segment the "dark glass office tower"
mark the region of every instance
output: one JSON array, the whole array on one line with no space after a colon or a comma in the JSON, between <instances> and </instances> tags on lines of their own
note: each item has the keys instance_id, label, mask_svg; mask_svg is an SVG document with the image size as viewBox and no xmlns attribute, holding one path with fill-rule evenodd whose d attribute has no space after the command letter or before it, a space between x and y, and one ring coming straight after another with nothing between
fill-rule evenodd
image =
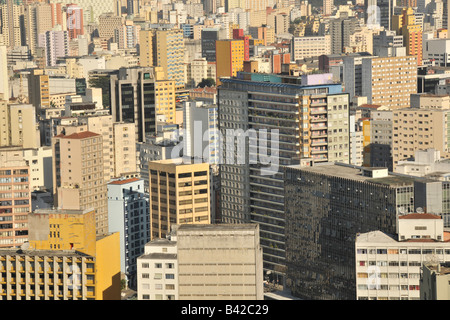
<instances>
[{"instance_id":1,"label":"dark glass office tower","mask_svg":"<svg viewBox=\"0 0 450 320\"><path fill-rule=\"evenodd\" d=\"M136 127L136 141L144 142L147 134L155 133L156 129L155 92L155 79L152 67L136 67L134 68L120 68L118 75L111 75L111 113L115 122L126 122L135 123Z\"/></svg>"},{"instance_id":2,"label":"dark glass office tower","mask_svg":"<svg viewBox=\"0 0 450 320\"><path fill-rule=\"evenodd\" d=\"M389 174L386 168L370 168L339 164L323 164L310 167L285 167L285 214L287 285L294 295L304 299L323 300L356 300L355 241L357 234L377 230L390 234L396 234L396 220L398 214L414 212L414 177Z\"/></svg>"}]
</instances>

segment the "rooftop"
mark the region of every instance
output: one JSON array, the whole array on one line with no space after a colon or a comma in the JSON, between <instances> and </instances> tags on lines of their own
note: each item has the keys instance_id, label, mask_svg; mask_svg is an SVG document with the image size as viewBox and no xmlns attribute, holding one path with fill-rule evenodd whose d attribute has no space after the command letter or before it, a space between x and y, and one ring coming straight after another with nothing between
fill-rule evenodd
<instances>
[{"instance_id":1,"label":"rooftop","mask_svg":"<svg viewBox=\"0 0 450 320\"><path fill-rule=\"evenodd\" d=\"M400 219L437 219L441 220L442 218L441 216L433 214L427 213L412 213L404 215L397 217Z\"/></svg>"},{"instance_id":2,"label":"rooftop","mask_svg":"<svg viewBox=\"0 0 450 320\"><path fill-rule=\"evenodd\" d=\"M100 136L101 135L90 131L82 131L84 132L74 133L73 133L69 135L60 134L55 137L57 137L67 139L84 139L92 137Z\"/></svg>"},{"instance_id":3,"label":"rooftop","mask_svg":"<svg viewBox=\"0 0 450 320\"><path fill-rule=\"evenodd\" d=\"M110 185L121 185L125 184L142 180L143 179L137 178L130 178L126 179L121 179L113 181L108 183Z\"/></svg>"},{"instance_id":4,"label":"rooftop","mask_svg":"<svg viewBox=\"0 0 450 320\"><path fill-rule=\"evenodd\" d=\"M415 177L406 176L389 174L387 177L373 178L368 176L364 176L362 173L363 170L370 170L370 168L362 167L339 163L324 163L322 164L317 164L313 166L309 167L305 167L298 165L288 166L288 168L291 168L314 173L327 175L335 177L348 179L392 186L405 185L413 184Z\"/></svg>"}]
</instances>

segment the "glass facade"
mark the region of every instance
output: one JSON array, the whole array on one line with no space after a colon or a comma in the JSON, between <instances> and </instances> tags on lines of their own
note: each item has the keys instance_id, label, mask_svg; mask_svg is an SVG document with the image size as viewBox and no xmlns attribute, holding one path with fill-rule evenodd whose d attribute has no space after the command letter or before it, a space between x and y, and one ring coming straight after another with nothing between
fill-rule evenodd
<instances>
[{"instance_id":1,"label":"glass facade","mask_svg":"<svg viewBox=\"0 0 450 320\"><path fill-rule=\"evenodd\" d=\"M388 178L369 179L348 178L310 171L307 169L287 167L285 171L286 257L287 275L287 285L295 295L305 299L322 299L351 300L355 299L355 238L358 233L379 230L391 234L395 234L396 218L401 206L406 212L412 212L414 196L413 179L396 184ZM338 172L344 170L335 164L332 169ZM354 169L355 178L360 170Z\"/></svg>"}]
</instances>

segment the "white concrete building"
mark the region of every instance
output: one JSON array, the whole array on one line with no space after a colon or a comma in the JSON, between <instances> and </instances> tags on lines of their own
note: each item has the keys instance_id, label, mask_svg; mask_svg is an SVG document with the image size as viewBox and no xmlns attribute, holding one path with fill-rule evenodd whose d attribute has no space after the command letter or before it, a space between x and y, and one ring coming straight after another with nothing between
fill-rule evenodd
<instances>
[{"instance_id":1,"label":"white concrete building","mask_svg":"<svg viewBox=\"0 0 450 320\"><path fill-rule=\"evenodd\" d=\"M138 284L137 288L138 296L138 300L178 300L178 276L177 245L176 241L172 241L167 239L157 239L145 245L145 253L137 259Z\"/></svg>"},{"instance_id":2,"label":"white concrete building","mask_svg":"<svg viewBox=\"0 0 450 320\"><path fill-rule=\"evenodd\" d=\"M428 175L435 173L441 173L438 175L434 175L434 178L440 177L446 180L450 178L450 160L440 157L440 151L435 149L427 149L425 150L417 150L415 153L415 157L411 160L407 160L399 161L396 167L396 172L409 175L422 177ZM444 175L442 174L447 173Z\"/></svg>"},{"instance_id":3,"label":"white concrete building","mask_svg":"<svg viewBox=\"0 0 450 320\"><path fill-rule=\"evenodd\" d=\"M442 217L427 213L414 213L398 216L397 235L389 235L379 231L374 231L362 234L358 234L355 243L355 256L357 300L420 300L420 289L421 269L424 263L433 261L438 262L445 262L450 261L450 232L444 230Z\"/></svg>"},{"instance_id":4,"label":"white concrete building","mask_svg":"<svg viewBox=\"0 0 450 320\"><path fill-rule=\"evenodd\" d=\"M218 114L217 105L205 103L201 101L189 101L183 103L184 113L183 124L184 122L184 155L190 157L203 158L204 161L213 164L219 164L219 143Z\"/></svg>"}]
</instances>

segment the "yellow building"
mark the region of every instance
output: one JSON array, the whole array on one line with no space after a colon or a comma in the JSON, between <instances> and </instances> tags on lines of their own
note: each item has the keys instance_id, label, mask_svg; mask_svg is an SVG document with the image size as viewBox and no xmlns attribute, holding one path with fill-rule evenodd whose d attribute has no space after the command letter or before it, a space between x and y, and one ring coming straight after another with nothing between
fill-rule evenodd
<instances>
[{"instance_id":1,"label":"yellow building","mask_svg":"<svg viewBox=\"0 0 450 320\"><path fill-rule=\"evenodd\" d=\"M150 239L163 238L170 233L171 225L176 224L210 224L211 219L210 214L210 175L208 163L184 163L179 159L169 160L153 161L149 162L150 216Z\"/></svg>"},{"instance_id":2,"label":"yellow building","mask_svg":"<svg viewBox=\"0 0 450 320\"><path fill-rule=\"evenodd\" d=\"M220 77L232 77L236 76L238 71L242 71L244 64L244 40L216 40L216 85L220 85Z\"/></svg>"},{"instance_id":3,"label":"yellow building","mask_svg":"<svg viewBox=\"0 0 450 320\"><path fill-rule=\"evenodd\" d=\"M76 250L42 250L24 246L20 249L0 249L0 300L120 300L121 294L119 243L119 233L113 233L97 238L95 257Z\"/></svg>"},{"instance_id":4,"label":"yellow building","mask_svg":"<svg viewBox=\"0 0 450 320\"><path fill-rule=\"evenodd\" d=\"M176 101L176 89L174 80L168 80L164 72L163 68L159 67L154 67L155 81L155 110L158 115L165 115L167 123L175 123L176 119L175 115Z\"/></svg>"},{"instance_id":5,"label":"yellow building","mask_svg":"<svg viewBox=\"0 0 450 320\"><path fill-rule=\"evenodd\" d=\"M120 257L120 233L115 232L97 237L96 246L96 253L95 258L96 262L95 266L96 282L96 300L121 300L121 296Z\"/></svg>"},{"instance_id":6,"label":"yellow building","mask_svg":"<svg viewBox=\"0 0 450 320\"><path fill-rule=\"evenodd\" d=\"M76 250L91 255L95 255L96 246L95 219L95 210L91 209L79 210L58 210L38 209L28 215L29 225L29 242L31 248L42 250Z\"/></svg>"},{"instance_id":7,"label":"yellow building","mask_svg":"<svg viewBox=\"0 0 450 320\"><path fill-rule=\"evenodd\" d=\"M42 209L29 215L29 222L31 226L29 232L29 245L19 252L9 252L3 253L0 249L0 270L3 266L12 273L3 279L0 291L0 298L7 299L12 295L19 299L72 300L120 300L121 283L120 276L120 236L118 232L96 236L95 211L91 209L80 210ZM8 267L8 262L2 263L2 254L13 258L17 261L17 255L33 256L30 260L42 259L38 270L36 264L23 263L22 271ZM22 291L12 289L11 282L18 278L17 272L23 272L20 276L23 280L24 286ZM75 270L78 274L76 278L80 281L75 289L70 287L70 276ZM34 281L39 276L40 291L34 287ZM42 276L31 275L43 271L49 276ZM3 261L9 261L7 256ZM6 293L2 298L1 293ZM58 265L55 268L55 260ZM16 294L22 294L19 298Z\"/></svg>"},{"instance_id":8,"label":"yellow building","mask_svg":"<svg viewBox=\"0 0 450 320\"><path fill-rule=\"evenodd\" d=\"M422 63L422 26L416 23L416 17L413 8L409 7L403 9L401 15L394 15L392 19L393 28L397 33L399 35L403 35L403 44L406 48L407 52L405 54L417 57L417 64L420 66Z\"/></svg>"}]
</instances>

